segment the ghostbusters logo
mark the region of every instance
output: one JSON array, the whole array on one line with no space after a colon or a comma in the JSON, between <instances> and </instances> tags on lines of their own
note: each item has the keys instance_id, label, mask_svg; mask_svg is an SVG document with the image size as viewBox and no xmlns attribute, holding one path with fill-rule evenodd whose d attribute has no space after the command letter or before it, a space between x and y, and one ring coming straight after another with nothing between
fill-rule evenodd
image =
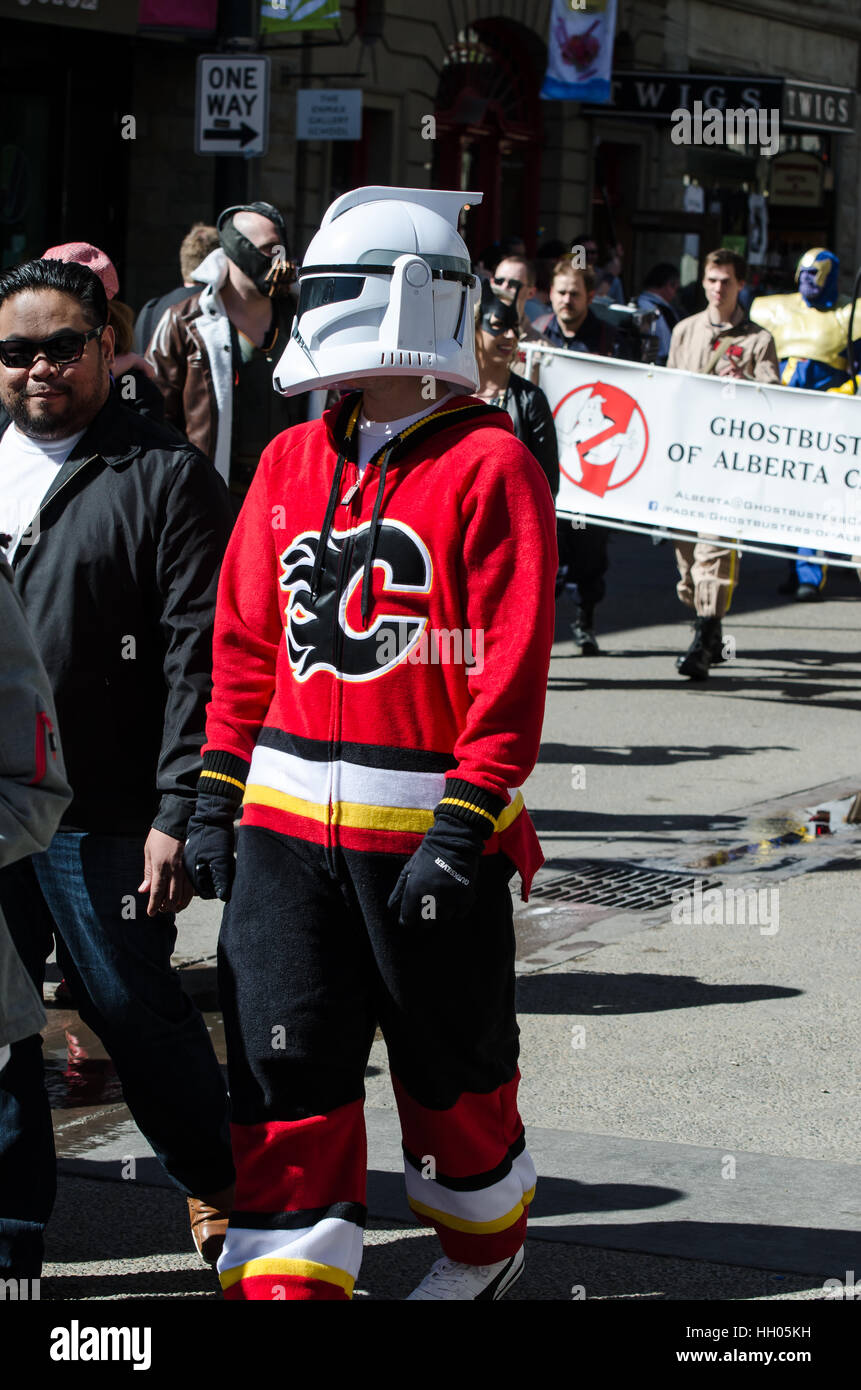
<instances>
[{"instance_id":1,"label":"ghostbusters logo","mask_svg":"<svg viewBox=\"0 0 861 1390\"><path fill-rule=\"evenodd\" d=\"M560 469L575 486L602 498L607 491L624 486L639 470L645 459L648 446L648 429L644 415L637 402L625 392L607 383L594 382L567 393L557 405L554 415L560 448Z\"/></svg>"},{"instance_id":2,"label":"ghostbusters logo","mask_svg":"<svg viewBox=\"0 0 861 1390\"><path fill-rule=\"evenodd\" d=\"M296 536L279 558L281 567L280 588L289 595L285 615L285 637L291 669L296 680L303 683L316 672L326 671L344 681L361 682L380 677L404 660L420 641L428 620L409 612L398 613L398 595L403 595L402 608L414 607L407 596L431 592L432 566L428 550L413 530L401 522L385 519L379 523L372 578L376 578L372 618L367 628L362 629L360 611L362 582L371 523L343 532L332 529L329 535L319 589L313 606L310 600L310 581L321 533L309 530Z\"/></svg>"}]
</instances>

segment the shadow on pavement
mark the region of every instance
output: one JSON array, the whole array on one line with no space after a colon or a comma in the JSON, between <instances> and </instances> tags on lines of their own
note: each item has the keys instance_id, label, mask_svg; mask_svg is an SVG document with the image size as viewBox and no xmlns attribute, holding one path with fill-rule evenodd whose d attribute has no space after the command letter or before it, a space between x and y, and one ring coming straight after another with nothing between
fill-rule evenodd
<instances>
[{"instance_id":1,"label":"shadow on pavement","mask_svg":"<svg viewBox=\"0 0 861 1390\"><path fill-rule=\"evenodd\" d=\"M544 1228L549 1241L558 1239L616 1250L626 1249L632 1252L790 1272L804 1271L814 1279L843 1278L847 1271L856 1269L861 1258L861 1235L847 1230L724 1222L663 1221L622 1224L549 1226Z\"/></svg>"},{"instance_id":2,"label":"shadow on pavement","mask_svg":"<svg viewBox=\"0 0 861 1390\"><path fill-rule=\"evenodd\" d=\"M832 699L824 697L848 693L845 685L822 684L809 679L805 681L776 679L759 671L748 676L734 677L727 674L726 667L721 667L705 681L687 681L687 687L692 698L701 697L737 695L741 698L767 702L808 704L815 698L817 709L861 710L861 694L855 699ZM585 689L596 690L642 692L679 689L681 678L669 679L590 679L586 677L560 677L551 675L547 687L549 692L576 694ZM847 679L858 681L858 672L845 672Z\"/></svg>"},{"instance_id":3,"label":"shadow on pavement","mask_svg":"<svg viewBox=\"0 0 861 1390\"><path fill-rule=\"evenodd\" d=\"M754 755L766 752L781 751L794 752L794 747L787 745L742 746L732 745L709 745L705 743L697 745L671 744L664 747L653 745L610 745L542 743L539 754L539 762L543 764L559 763L566 764L586 754L589 766L667 766L690 761L711 762L727 757Z\"/></svg>"},{"instance_id":4,"label":"shadow on pavement","mask_svg":"<svg viewBox=\"0 0 861 1390\"><path fill-rule=\"evenodd\" d=\"M602 973L590 970L567 973L518 976L516 997L518 1014L598 1014L617 1015L646 1013L719 1004L743 1004L766 999L784 999L802 995L802 990L767 984L709 984L692 976Z\"/></svg>"},{"instance_id":5,"label":"shadow on pavement","mask_svg":"<svg viewBox=\"0 0 861 1390\"><path fill-rule=\"evenodd\" d=\"M602 831L612 834L614 839L628 832L638 840L665 838L657 835L658 830L670 832L669 839L683 831L712 832L717 821L725 830L746 824L747 816L727 814L680 814L658 813L654 815L589 812L578 810L534 809L530 806L530 817L539 834L550 831L564 831L568 837L572 832L578 832L590 841L599 838ZM553 862L553 868L577 868L580 861L558 859Z\"/></svg>"},{"instance_id":6,"label":"shadow on pavement","mask_svg":"<svg viewBox=\"0 0 861 1390\"><path fill-rule=\"evenodd\" d=\"M812 1246L828 1251L822 1275L842 1278L845 1270L859 1267L858 1237L848 1232L714 1223L661 1221L613 1226L572 1225L531 1227L525 1274L507 1297L512 1301L592 1299L747 1299L789 1294L818 1287L816 1279L796 1272L775 1274L774 1269L793 1270L792 1255L818 1269L819 1259L809 1257ZM217 1275L197 1262L185 1219L185 1205L178 1193L137 1184L97 1183L61 1174L56 1211L49 1226L41 1298L46 1301L143 1298L220 1301ZM371 1218L355 1298L404 1300L441 1254L436 1236L405 1218ZM593 1185L543 1177L534 1211L536 1217L612 1209L637 1209L663 1204L681 1195L677 1189L615 1184ZM369 1187L404 1203L400 1174L370 1172ZM732 1260L747 1260L746 1266L735 1267Z\"/></svg>"}]
</instances>

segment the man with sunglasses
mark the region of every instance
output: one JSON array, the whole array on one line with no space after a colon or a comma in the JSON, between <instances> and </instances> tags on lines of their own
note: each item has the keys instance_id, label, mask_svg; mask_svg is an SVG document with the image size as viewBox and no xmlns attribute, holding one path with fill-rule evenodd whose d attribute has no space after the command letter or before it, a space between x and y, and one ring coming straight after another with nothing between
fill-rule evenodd
<instances>
[{"instance_id":1,"label":"man with sunglasses","mask_svg":"<svg viewBox=\"0 0 861 1390\"><path fill-rule=\"evenodd\" d=\"M218 572L231 527L230 498L210 463L179 434L125 407L109 381L114 347L103 284L85 265L41 259L0 274L0 400L8 416L0 437L0 533L6 533L16 584L52 685L72 799L49 849L0 870L0 909L37 989L52 946L81 1017L100 1037L116 1066L131 1113L174 1182L188 1195L195 1241L202 1254L216 1258L232 1196L233 1169L227 1132L225 1088L205 1026L169 964L176 937L174 915L189 903L192 891L181 862L186 825L194 805L209 681L211 632ZM36 1047L14 1056L0 1075L0 1165L14 1153L17 1171L28 1174L27 1190L15 1194L15 1219L0 1194L0 1273L37 1278L55 1184L51 1128L39 1053Z\"/></svg>"}]
</instances>

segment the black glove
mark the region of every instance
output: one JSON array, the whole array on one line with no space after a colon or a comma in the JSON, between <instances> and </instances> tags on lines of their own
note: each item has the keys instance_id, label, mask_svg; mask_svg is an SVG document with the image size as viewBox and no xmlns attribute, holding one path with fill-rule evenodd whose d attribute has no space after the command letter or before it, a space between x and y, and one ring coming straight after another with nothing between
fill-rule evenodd
<instances>
[{"instance_id":1,"label":"black glove","mask_svg":"<svg viewBox=\"0 0 861 1390\"><path fill-rule=\"evenodd\" d=\"M217 898L225 902L229 901L235 873L234 847L235 843L234 821L238 808L233 801L215 794L199 793L195 811L189 821L183 857L185 868L197 894L203 899Z\"/></svg>"},{"instance_id":2,"label":"black glove","mask_svg":"<svg viewBox=\"0 0 861 1390\"><path fill-rule=\"evenodd\" d=\"M479 864L486 839L493 831L493 821L472 824L454 815L437 811L433 825L403 869L388 902L389 909L398 913L399 925L411 927L432 926L436 923L453 924L467 916L474 905Z\"/></svg>"},{"instance_id":3,"label":"black glove","mask_svg":"<svg viewBox=\"0 0 861 1390\"><path fill-rule=\"evenodd\" d=\"M204 753L195 811L189 821L183 858L186 871L197 894L204 899L217 898L225 902L229 901L235 873L234 849L235 843L234 823L242 801L250 764L236 755L220 751L208 751Z\"/></svg>"}]
</instances>

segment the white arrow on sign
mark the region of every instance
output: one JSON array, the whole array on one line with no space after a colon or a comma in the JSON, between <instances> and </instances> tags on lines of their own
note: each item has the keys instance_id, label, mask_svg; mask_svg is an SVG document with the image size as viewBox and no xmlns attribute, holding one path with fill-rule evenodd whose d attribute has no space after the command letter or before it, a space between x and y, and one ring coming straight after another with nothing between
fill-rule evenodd
<instances>
[{"instance_id":1,"label":"white arrow on sign","mask_svg":"<svg viewBox=\"0 0 861 1390\"><path fill-rule=\"evenodd\" d=\"M242 154L248 156L263 155L268 147L270 59L266 56L220 55L199 55L197 69L195 137L195 152L199 154Z\"/></svg>"}]
</instances>

